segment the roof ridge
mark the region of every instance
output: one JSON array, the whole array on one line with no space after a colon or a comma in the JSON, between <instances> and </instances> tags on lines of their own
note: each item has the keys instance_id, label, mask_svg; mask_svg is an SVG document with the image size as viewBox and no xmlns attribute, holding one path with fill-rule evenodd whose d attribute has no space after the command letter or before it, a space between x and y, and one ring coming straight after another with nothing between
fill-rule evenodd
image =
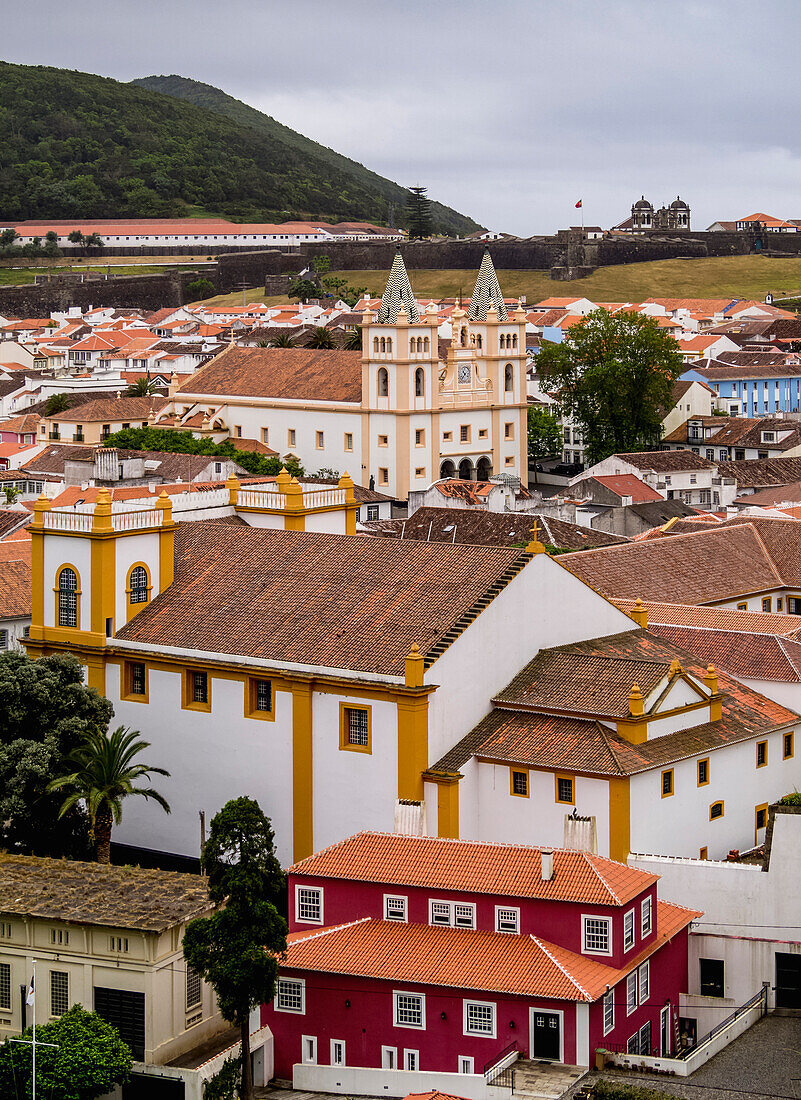
<instances>
[{"instance_id":1,"label":"roof ridge","mask_svg":"<svg viewBox=\"0 0 801 1100\"><path fill-rule=\"evenodd\" d=\"M376 920L376 918L370 917L363 917L355 920L338 925L330 926L324 928L310 933L292 941L293 946L298 944L305 943L318 938L367 922L371 922Z\"/></svg>"},{"instance_id":2,"label":"roof ridge","mask_svg":"<svg viewBox=\"0 0 801 1100\"><path fill-rule=\"evenodd\" d=\"M604 726L599 720L595 719L595 724L600 732L602 738L612 760L620 775L626 775L625 769L619 760L611 741L611 731Z\"/></svg>"},{"instance_id":3,"label":"roof ridge","mask_svg":"<svg viewBox=\"0 0 801 1100\"><path fill-rule=\"evenodd\" d=\"M772 572L781 585L786 586L786 583L779 573L777 568L774 563L772 557L768 548L761 536L758 527L750 521L747 525L752 528L760 546L761 546L769 567ZM792 519L791 522L797 522Z\"/></svg>"},{"instance_id":4,"label":"roof ridge","mask_svg":"<svg viewBox=\"0 0 801 1100\"><path fill-rule=\"evenodd\" d=\"M533 932L530 936L531 940L542 950L551 961L565 976L582 995L586 1001L592 1001L592 998L588 992L569 972L565 967L552 953L546 945L545 941L540 940Z\"/></svg>"},{"instance_id":5,"label":"roof ridge","mask_svg":"<svg viewBox=\"0 0 801 1100\"><path fill-rule=\"evenodd\" d=\"M594 859L599 858L594 853L584 852L583 855L586 861L592 868L599 879L608 891L618 905L623 904L617 894L595 864Z\"/></svg>"},{"instance_id":6,"label":"roof ridge","mask_svg":"<svg viewBox=\"0 0 801 1100\"><path fill-rule=\"evenodd\" d=\"M780 648L786 659L795 672L797 676L801 676L801 662L786 649L784 643L789 642L797 647L800 643L787 638L783 636L775 636Z\"/></svg>"}]
</instances>

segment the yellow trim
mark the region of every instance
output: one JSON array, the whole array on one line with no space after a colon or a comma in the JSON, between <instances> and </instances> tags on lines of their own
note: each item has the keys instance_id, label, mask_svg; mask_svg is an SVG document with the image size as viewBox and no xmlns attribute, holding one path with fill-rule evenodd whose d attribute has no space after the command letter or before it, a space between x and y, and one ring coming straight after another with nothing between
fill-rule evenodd
<instances>
[{"instance_id":1,"label":"yellow trim","mask_svg":"<svg viewBox=\"0 0 801 1100\"><path fill-rule=\"evenodd\" d=\"M296 863L314 852L313 837L313 737L312 714L312 681L294 683L292 687L293 703L293 762L293 858Z\"/></svg>"},{"instance_id":2,"label":"yellow trim","mask_svg":"<svg viewBox=\"0 0 801 1100\"><path fill-rule=\"evenodd\" d=\"M530 778L528 769L514 767L510 767L509 771L510 783L510 795L517 797L523 797L528 798L530 793ZM525 776L525 791L521 792L514 789L514 782L516 774Z\"/></svg>"},{"instance_id":3,"label":"yellow trim","mask_svg":"<svg viewBox=\"0 0 801 1100\"><path fill-rule=\"evenodd\" d=\"M630 788L629 777L614 777L609 779L609 848L610 858L622 862L627 860L630 849Z\"/></svg>"},{"instance_id":4,"label":"yellow trim","mask_svg":"<svg viewBox=\"0 0 801 1100\"><path fill-rule=\"evenodd\" d=\"M149 672L147 663L143 661L126 661L122 662L120 673L120 687L121 699L131 702L145 703L149 702ZM131 688L132 680L132 666L135 664L141 664L144 669L144 693L134 693Z\"/></svg>"},{"instance_id":5,"label":"yellow trim","mask_svg":"<svg viewBox=\"0 0 801 1100\"><path fill-rule=\"evenodd\" d=\"M207 713L211 712L212 684L212 675L207 669L193 667L185 669L181 677L182 692L181 697L181 709L192 710ZM192 678L195 672L206 674L206 702L197 702L193 700L194 690L194 683Z\"/></svg>"},{"instance_id":6,"label":"yellow trim","mask_svg":"<svg viewBox=\"0 0 801 1100\"><path fill-rule=\"evenodd\" d=\"M661 797L664 798L673 796L674 792L674 768L666 769L661 773ZM669 790L665 792L665 776L670 775Z\"/></svg>"},{"instance_id":7,"label":"yellow trim","mask_svg":"<svg viewBox=\"0 0 801 1100\"><path fill-rule=\"evenodd\" d=\"M244 717L252 719L266 721L275 721L275 693L272 679L267 676L248 676L245 681L244 688ZM264 681L270 683L270 710L258 709L256 705L258 685L259 681Z\"/></svg>"},{"instance_id":8,"label":"yellow trim","mask_svg":"<svg viewBox=\"0 0 801 1100\"><path fill-rule=\"evenodd\" d=\"M111 635L116 631L115 598L116 538L92 539L91 548L91 628L94 633L102 635L104 639L109 633L106 628L106 620L111 619Z\"/></svg>"},{"instance_id":9,"label":"yellow trim","mask_svg":"<svg viewBox=\"0 0 801 1100\"><path fill-rule=\"evenodd\" d=\"M755 765L757 769L768 765L768 740L763 740L756 743L755 754ZM760 763L760 748L764 748L764 759Z\"/></svg>"},{"instance_id":10,"label":"yellow trim","mask_svg":"<svg viewBox=\"0 0 801 1100\"><path fill-rule=\"evenodd\" d=\"M708 846L704 846L699 849L699 860L708 860Z\"/></svg>"},{"instance_id":11,"label":"yellow trim","mask_svg":"<svg viewBox=\"0 0 801 1100\"><path fill-rule=\"evenodd\" d=\"M725 805L724 800L719 799L710 804L709 811L709 821L720 819L725 816ZM713 807L720 804L721 808L721 813L713 818L712 811Z\"/></svg>"},{"instance_id":12,"label":"yellow trim","mask_svg":"<svg viewBox=\"0 0 801 1100\"><path fill-rule=\"evenodd\" d=\"M710 780L710 758L703 758L697 761L697 786L701 787L709 784ZM700 766L702 763L706 763L706 780L702 781L700 778Z\"/></svg>"},{"instance_id":13,"label":"yellow trim","mask_svg":"<svg viewBox=\"0 0 801 1100\"><path fill-rule=\"evenodd\" d=\"M87 678L87 683L89 687L94 689L101 695L105 694L105 663L101 654L93 653L86 656Z\"/></svg>"},{"instance_id":14,"label":"yellow trim","mask_svg":"<svg viewBox=\"0 0 801 1100\"><path fill-rule=\"evenodd\" d=\"M738 603L736 606L737 610L747 610L748 608L747 602L742 602L744 603Z\"/></svg>"},{"instance_id":15,"label":"yellow trim","mask_svg":"<svg viewBox=\"0 0 801 1100\"><path fill-rule=\"evenodd\" d=\"M428 766L428 702L427 693L414 696L405 696L397 700L398 776L398 799L422 800L424 795L423 774Z\"/></svg>"},{"instance_id":16,"label":"yellow trim","mask_svg":"<svg viewBox=\"0 0 801 1100\"><path fill-rule=\"evenodd\" d=\"M130 621L134 616L150 602L152 595L152 580L150 570L147 564L143 561L139 561L132 564L127 574L125 591L126 597L126 621ZM144 568L147 579L147 599L143 602L131 603L132 588L131 581L132 574L135 568Z\"/></svg>"},{"instance_id":17,"label":"yellow trim","mask_svg":"<svg viewBox=\"0 0 801 1100\"><path fill-rule=\"evenodd\" d=\"M45 501L47 507L43 508L42 503L38 500L34 506L34 519L29 528L31 536L31 604L32 620L30 633L35 638L41 638L44 631L44 592L45 588L44 573L44 531L36 526L41 521L39 513L50 508L49 502Z\"/></svg>"},{"instance_id":18,"label":"yellow trim","mask_svg":"<svg viewBox=\"0 0 801 1100\"><path fill-rule=\"evenodd\" d=\"M555 802L562 804L574 805L576 800L576 784L575 775L570 775L566 773L555 773L554 777L555 785ZM568 799L561 799L559 796L559 780L565 780L571 783L572 798Z\"/></svg>"},{"instance_id":19,"label":"yellow trim","mask_svg":"<svg viewBox=\"0 0 801 1100\"><path fill-rule=\"evenodd\" d=\"M340 701L339 708L339 750L351 751L372 754L372 706ZM346 711L364 711L367 715L367 744L363 745L350 743L348 739L348 725Z\"/></svg>"},{"instance_id":20,"label":"yellow trim","mask_svg":"<svg viewBox=\"0 0 801 1100\"><path fill-rule=\"evenodd\" d=\"M755 811L754 822L755 826L754 831L754 844L757 845L757 835L760 828L766 828L768 821L768 804L766 803L755 806ZM764 824L759 827L758 818L760 812L764 813Z\"/></svg>"},{"instance_id":21,"label":"yellow trim","mask_svg":"<svg viewBox=\"0 0 801 1100\"><path fill-rule=\"evenodd\" d=\"M459 782L462 777L459 773L425 773L425 780L437 784L437 808L438 826L437 835L441 838L459 839Z\"/></svg>"},{"instance_id":22,"label":"yellow trim","mask_svg":"<svg viewBox=\"0 0 801 1100\"><path fill-rule=\"evenodd\" d=\"M55 598L54 605L54 624L57 629L70 631L81 629L81 576L79 571L74 564L67 562L59 566L56 572L55 583L53 590ZM68 627L59 624L59 587L61 574L68 569L72 570L76 577L76 587L75 591L76 599L76 623L75 627Z\"/></svg>"},{"instance_id":23,"label":"yellow trim","mask_svg":"<svg viewBox=\"0 0 801 1100\"><path fill-rule=\"evenodd\" d=\"M772 608L772 602L771 597L766 597L762 599L762 611L765 612L770 613Z\"/></svg>"},{"instance_id":24,"label":"yellow trim","mask_svg":"<svg viewBox=\"0 0 801 1100\"><path fill-rule=\"evenodd\" d=\"M785 733L782 740L783 758L784 760L793 758L794 754L794 733L791 731ZM786 752L787 741L789 737L790 751Z\"/></svg>"}]
</instances>

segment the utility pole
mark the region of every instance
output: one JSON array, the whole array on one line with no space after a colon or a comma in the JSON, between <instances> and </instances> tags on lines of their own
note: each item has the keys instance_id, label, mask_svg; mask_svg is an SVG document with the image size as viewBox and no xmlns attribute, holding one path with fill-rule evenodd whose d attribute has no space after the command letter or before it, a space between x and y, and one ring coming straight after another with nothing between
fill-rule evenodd
<instances>
[{"instance_id":1,"label":"utility pole","mask_svg":"<svg viewBox=\"0 0 801 1100\"><path fill-rule=\"evenodd\" d=\"M240 284L242 292L242 306L245 307L246 303L246 290L248 289L248 285L247 281L243 279Z\"/></svg>"}]
</instances>

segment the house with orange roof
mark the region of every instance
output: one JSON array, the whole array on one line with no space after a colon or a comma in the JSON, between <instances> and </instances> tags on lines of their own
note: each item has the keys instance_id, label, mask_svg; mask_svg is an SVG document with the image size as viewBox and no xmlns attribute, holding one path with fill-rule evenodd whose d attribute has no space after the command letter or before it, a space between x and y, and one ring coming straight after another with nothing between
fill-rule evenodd
<instances>
[{"instance_id":1,"label":"house with orange roof","mask_svg":"<svg viewBox=\"0 0 801 1100\"><path fill-rule=\"evenodd\" d=\"M563 1081L566 1088L592 1064L597 1047L665 1058L676 1052L680 998L687 988L688 927L701 913L658 898L657 877L584 851L471 842L403 834L359 833L294 865L289 871L289 935L274 1001L261 1007L261 1020L274 1034L276 1073L303 1090L402 1096L419 1081L447 1092L485 1100L492 1070L510 1066L520 1082L533 1061L573 1067Z\"/></svg>"}]
</instances>

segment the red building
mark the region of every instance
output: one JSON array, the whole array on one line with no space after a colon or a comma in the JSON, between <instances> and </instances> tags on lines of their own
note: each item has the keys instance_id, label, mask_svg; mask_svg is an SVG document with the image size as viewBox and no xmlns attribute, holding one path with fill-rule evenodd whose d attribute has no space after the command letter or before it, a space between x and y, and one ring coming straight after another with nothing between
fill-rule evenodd
<instances>
[{"instance_id":1,"label":"red building","mask_svg":"<svg viewBox=\"0 0 801 1100\"><path fill-rule=\"evenodd\" d=\"M361 833L310 857L289 869L289 943L274 1003L262 1007L262 1020L275 1034L275 1075L292 1079L295 1064L481 1075L510 1050L531 1058L590 1066L597 1046L669 1054L678 1021L679 994L687 989L687 940L689 924L699 913L657 900L657 877L584 851L555 850L404 835Z\"/></svg>"}]
</instances>

